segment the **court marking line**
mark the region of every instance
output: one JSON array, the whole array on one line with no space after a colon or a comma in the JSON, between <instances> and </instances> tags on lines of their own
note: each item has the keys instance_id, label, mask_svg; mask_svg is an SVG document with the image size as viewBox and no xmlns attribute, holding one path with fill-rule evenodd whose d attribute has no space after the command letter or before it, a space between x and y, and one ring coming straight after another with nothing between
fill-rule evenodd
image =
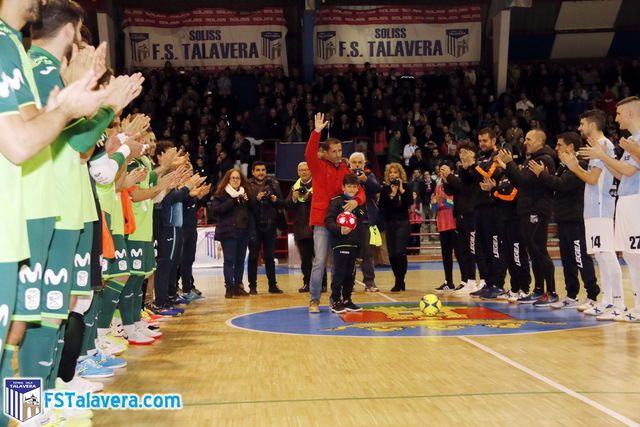
<instances>
[{"instance_id":1,"label":"court marking line","mask_svg":"<svg viewBox=\"0 0 640 427\"><path fill-rule=\"evenodd\" d=\"M457 336L460 340L472 345L481 350L493 356L515 368L560 391L570 396L619 421L628 426L636 427L640 427L639 423L597 402L581 394L576 392L565 386L527 367L492 349L487 346L476 341L466 336ZM382 293L385 298L398 303L392 298Z\"/></svg>"},{"instance_id":2,"label":"court marking line","mask_svg":"<svg viewBox=\"0 0 640 427\"><path fill-rule=\"evenodd\" d=\"M239 401L198 402L194 403L185 403L184 406L215 406L245 404L260 404L283 403L300 403L315 402L348 401L382 400L417 399L443 398L472 397L505 396L520 396L543 395L562 395L567 394L562 391L524 391L522 392L503 392L469 393L445 394L396 396L344 397L314 398L298 399L251 400ZM611 394L634 395L640 395L640 392L580 392L587 394Z\"/></svg>"}]
</instances>

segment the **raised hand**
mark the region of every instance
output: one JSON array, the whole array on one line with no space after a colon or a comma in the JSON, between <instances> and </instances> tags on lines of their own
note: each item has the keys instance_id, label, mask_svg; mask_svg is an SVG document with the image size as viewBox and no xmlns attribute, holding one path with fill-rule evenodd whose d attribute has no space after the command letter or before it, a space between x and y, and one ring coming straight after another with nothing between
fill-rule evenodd
<instances>
[{"instance_id":1,"label":"raised hand","mask_svg":"<svg viewBox=\"0 0 640 427\"><path fill-rule=\"evenodd\" d=\"M530 160L528 163L528 168L537 176L538 176L543 172L545 168L543 163Z\"/></svg>"},{"instance_id":2,"label":"raised hand","mask_svg":"<svg viewBox=\"0 0 640 427\"><path fill-rule=\"evenodd\" d=\"M328 121L324 121L325 117L323 113L317 113L315 116L315 129L317 132L321 132L327 125L328 127Z\"/></svg>"},{"instance_id":3,"label":"raised hand","mask_svg":"<svg viewBox=\"0 0 640 427\"><path fill-rule=\"evenodd\" d=\"M484 177L483 181L479 184L481 189L484 191L488 192L492 190L492 189L496 187L496 181L493 179L488 177Z\"/></svg>"},{"instance_id":4,"label":"raised hand","mask_svg":"<svg viewBox=\"0 0 640 427\"><path fill-rule=\"evenodd\" d=\"M107 94L106 90L101 90L93 91L92 89L95 85L97 80L93 71L93 69L85 74L82 78L72 83L56 93L51 93L55 97L48 100L47 110L54 109L51 107L60 108L69 119L91 116L96 112L103 103Z\"/></svg>"},{"instance_id":5,"label":"raised hand","mask_svg":"<svg viewBox=\"0 0 640 427\"><path fill-rule=\"evenodd\" d=\"M128 173L125 179L124 184L124 188L128 188L140 182L146 178L148 172L146 168L140 167L135 169Z\"/></svg>"},{"instance_id":6,"label":"raised hand","mask_svg":"<svg viewBox=\"0 0 640 427\"><path fill-rule=\"evenodd\" d=\"M560 160L569 170L574 171L575 169L579 164L578 160L574 154L565 151L561 151L558 155Z\"/></svg>"},{"instance_id":7,"label":"raised hand","mask_svg":"<svg viewBox=\"0 0 640 427\"><path fill-rule=\"evenodd\" d=\"M105 100L105 104L111 107L117 115L132 101L141 93L143 83L144 79L140 73L137 73L131 76L120 76L116 78L112 78L107 88L108 94Z\"/></svg>"}]
</instances>

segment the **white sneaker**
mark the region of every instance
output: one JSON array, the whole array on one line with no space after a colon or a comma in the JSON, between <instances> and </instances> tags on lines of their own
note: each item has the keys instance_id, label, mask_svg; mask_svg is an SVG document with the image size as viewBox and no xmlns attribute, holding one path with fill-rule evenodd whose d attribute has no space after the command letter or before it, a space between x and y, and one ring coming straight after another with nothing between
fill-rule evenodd
<instances>
[{"instance_id":1,"label":"white sneaker","mask_svg":"<svg viewBox=\"0 0 640 427\"><path fill-rule=\"evenodd\" d=\"M604 308L604 309L601 314L597 315L596 319L600 321L608 320L612 320L617 316L623 312L624 310L616 307L611 304Z\"/></svg>"},{"instance_id":2,"label":"white sneaker","mask_svg":"<svg viewBox=\"0 0 640 427\"><path fill-rule=\"evenodd\" d=\"M591 299L587 298L584 300L578 305L577 310L581 312L583 312L596 306L597 302Z\"/></svg>"},{"instance_id":3,"label":"white sneaker","mask_svg":"<svg viewBox=\"0 0 640 427\"><path fill-rule=\"evenodd\" d=\"M133 325L126 325L127 332L126 330L127 335L129 344L138 345L152 345L155 341L154 339L145 335L141 332L136 329Z\"/></svg>"},{"instance_id":4,"label":"white sneaker","mask_svg":"<svg viewBox=\"0 0 640 427\"><path fill-rule=\"evenodd\" d=\"M99 382L95 382L89 381L77 375L75 375L73 379L69 382L65 382L60 378L56 378L56 389L65 390L75 391L83 394L87 392L96 393L102 391L105 385Z\"/></svg>"},{"instance_id":5,"label":"white sneaker","mask_svg":"<svg viewBox=\"0 0 640 427\"><path fill-rule=\"evenodd\" d=\"M578 307L579 305L577 299L574 299L567 297L563 299L551 304L550 307L554 309L574 309Z\"/></svg>"},{"instance_id":6,"label":"white sneaker","mask_svg":"<svg viewBox=\"0 0 640 427\"><path fill-rule=\"evenodd\" d=\"M162 337L163 333L157 330L153 330L149 329L146 325L141 322L137 322L135 325L137 331L150 338L156 339Z\"/></svg>"},{"instance_id":7,"label":"white sneaker","mask_svg":"<svg viewBox=\"0 0 640 427\"><path fill-rule=\"evenodd\" d=\"M509 301L509 300L517 295L515 292L511 291L506 291L506 292L497 296L496 299L501 300L505 300Z\"/></svg>"},{"instance_id":8,"label":"white sneaker","mask_svg":"<svg viewBox=\"0 0 640 427\"><path fill-rule=\"evenodd\" d=\"M122 319L118 317L113 317L111 323L110 327L111 333L114 336L119 337L123 337L124 335L124 329L122 321Z\"/></svg>"},{"instance_id":9,"label":"white sneaker","mask_svg":"<svg viewBox=\"0 0 640 427\"><path fill-rule=\"evenodd\" d=\"M469 296L470 293L475 291L477 287L476 282L471 280L470 280L466 282L468 283L463 283L460 287L450 294L453 296L456 297L465 297Z\"/></svg>"},{"instance_id":10,"label":"white sneaker","mask_svg":"<svg viewBox=\"0 0 640 427\"><path fill-rule=\"evenodd\" d=\"M524 291L520 290L516 293L514 292L510 292L510 294L508 298L508 301L511 303L517 303L519 299L524 297L527 295Z\"/></svg>"},{"instance_id":11,"label":"white sneaker","mask_svg":"<svg viewBox=\"0 0 640 427\"><path fill-rule=\"evenodd\" d=\"M633 309L625 310L622 314L620 321L621 321L629 323L640 323L640 310L639 308L635 308ZM616 318L615 320L620 320Z\"/></svg>"},{"instance_id":12,"label":"white sneaker","mask_svg":"<svg viewBox=\"0 0 640 427\"><path fill-rule=\"evenodd\" d=\"M597 316L601 315L604 312L605 308L600 304L594 304L592 307L587 309L583 311L583 313L588 315Z\"/></svg>"},{"instance_id":13,"label":"white sneaker","mask_svg":"<svg viewBox=\"0 0 640 427\"><path fill-rule=\"evenodd\" d=\"M121 346L103 339L98 338L95 341L96 350L101 353L106 354L112 356L116 356L121 354L127 349L123 346Z\"/></svg>"}]
</instances>

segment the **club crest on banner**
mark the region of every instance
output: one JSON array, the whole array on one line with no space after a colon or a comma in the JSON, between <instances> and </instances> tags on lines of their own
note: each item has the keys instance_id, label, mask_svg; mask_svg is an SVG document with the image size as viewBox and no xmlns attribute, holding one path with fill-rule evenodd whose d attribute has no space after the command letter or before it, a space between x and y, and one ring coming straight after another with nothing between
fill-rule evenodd
<instances>
[{"instance_id":1,"label":"club crest on banner","mask_svg":"<svg viewBox=\"0 0 640 427\"><path fill-rule=\"evenodd\" d=\"M317 32L316 55L324 60L331 58L336 52L336 45L335 41L336 31L321 31Z\"/></svg>"},{"instance_id":2,"label":"club crest on banner","mask_svg":"<svg viewBox=\"0 0 640 427\"><path fill-rule=\"evenodd\" d=\"M262 46L262 55L272 60L275 59L280 58L282 53L282 32L274 31L267 31L261 32Z\"/></svg>"},{"instance_id":3,"label":"club crest on banner","mask_svg":"<svg viewBox=\"0 0 640 427\"><path fill-rule=\"evenodd\" d=\"M150 46L149 33L130 33L129 35L132 60L135 62L141 62L146 60L150 55Z\"/></svg>"},{"instance_id":4,"label":"club crest on banner","mask_svg":"<svg viewBox=\"0 0 640 427\"><path fill-rule=\"evenodd\" d=\"M466 54L469 50L469 29L452 29L450 30L446 30L446 50L452 57L459 58Z\"/></svg>"}]
</instances>

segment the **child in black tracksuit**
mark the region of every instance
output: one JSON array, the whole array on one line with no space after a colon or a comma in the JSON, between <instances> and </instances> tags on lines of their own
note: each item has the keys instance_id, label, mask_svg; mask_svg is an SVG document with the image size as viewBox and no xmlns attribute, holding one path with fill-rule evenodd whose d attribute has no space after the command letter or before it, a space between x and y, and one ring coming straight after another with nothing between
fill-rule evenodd
<instances>
[{"instance_id":1,"label":"child in black tracksuit","mask_svg":"<svg viewBox=\"0 0 640 427\"><path fill-rule=\"evenodd\" d=\"M354 197L358 190L359 181L355 175L346 175L343 180L343 195L332 198L325 220L325 224L331 235L330 241L333 252L334 268L332 277L330 305L332 312L339 313L361 311L362 309L352 302L351 295L353 290L355 275L355 264L362 232L361 219L366 215L362 205L352 211L357 220L356 228L352 229L336 224L336 218L344 211L343 206Z\"/></svg>"}]
</instances>

